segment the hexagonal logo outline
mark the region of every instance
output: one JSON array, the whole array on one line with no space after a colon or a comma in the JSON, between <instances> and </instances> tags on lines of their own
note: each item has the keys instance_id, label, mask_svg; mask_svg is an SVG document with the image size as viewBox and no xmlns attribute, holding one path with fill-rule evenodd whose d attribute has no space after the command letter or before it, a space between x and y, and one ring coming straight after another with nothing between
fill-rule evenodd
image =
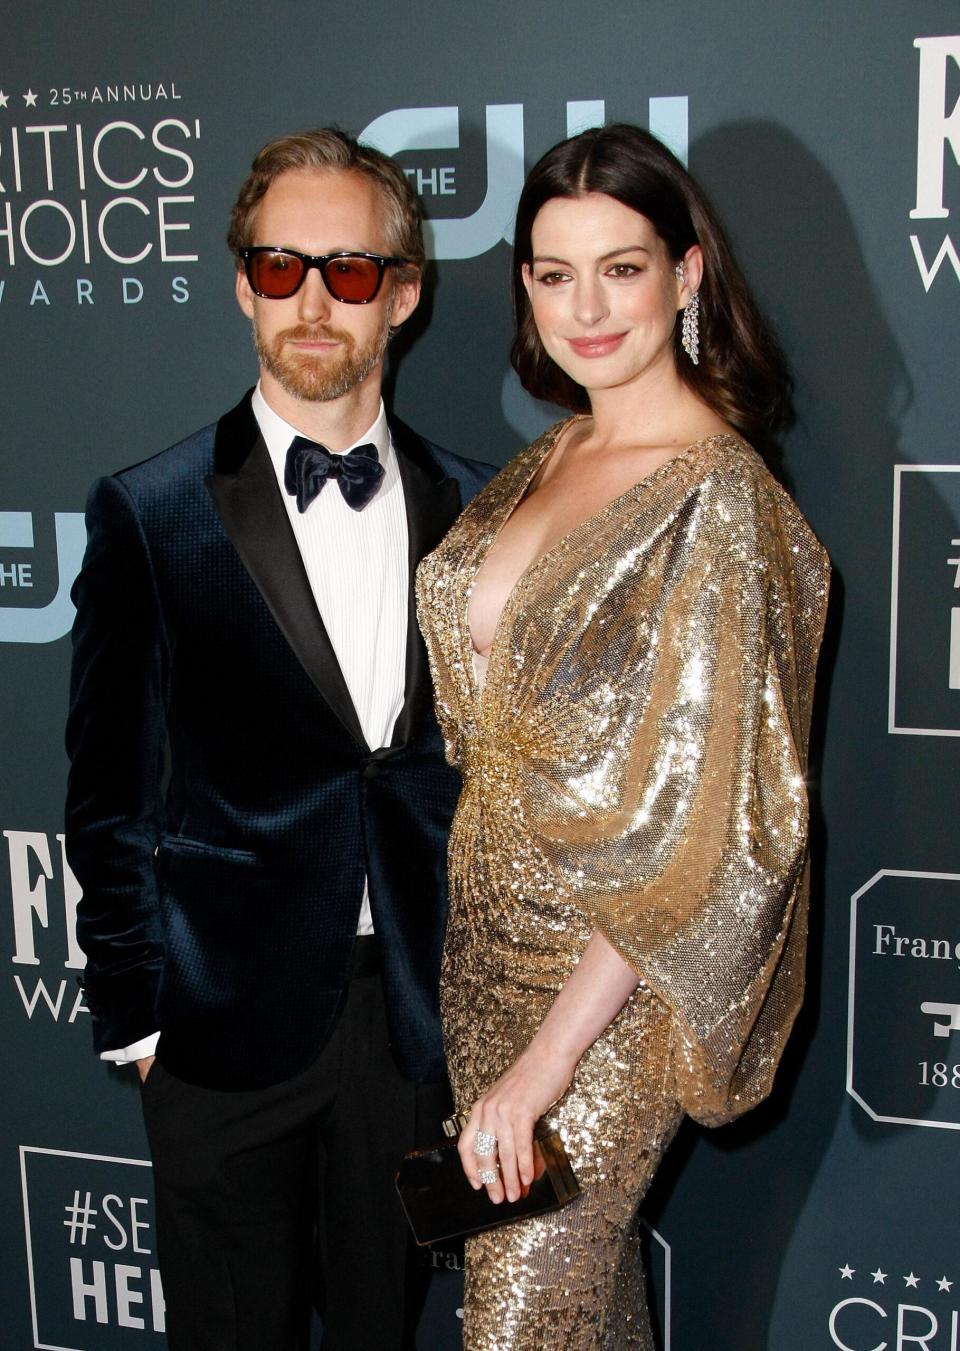
<instances>
[{"instance_id":1,"label":"hexagonal logo outline","mask_svg":"<svg viewBox=\"0 0 960 1351\"><path fill-rule=\"evenodd\" d=\"M888 877L960 882L960 874L915 870L880 869L851 896L848 985L848 1016L846 1062L846 1092L872 1120L883 1123L918 1126L930 1128L960 1130L960 1122L949 1122L908 1117L890 1116L877 1113L857 1091L853 1085L855 1052L856 958L857 914L859 900L881 880Z\"/></svg>"}]
</instances>

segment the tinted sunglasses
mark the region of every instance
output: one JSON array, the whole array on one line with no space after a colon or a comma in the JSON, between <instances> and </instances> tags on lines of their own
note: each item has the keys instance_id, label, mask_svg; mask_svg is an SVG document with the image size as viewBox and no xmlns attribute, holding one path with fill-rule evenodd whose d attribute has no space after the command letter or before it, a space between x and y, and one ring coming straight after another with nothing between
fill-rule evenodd
<instances>
[{"instance_id":1,"label":"tinted sunglasses","mask_svg":"<svg viewBox=\"0 0 960 1351\"><path fill-rule=\"evenodd\" d=\"M243 262L247 279L254 293L262 298L283 299L293 296L302 285L310 268L317 268L330 295L340 302L350 304L365 304L374 300L380 289L386 267L403 265L407 260L399 257L385 257L373 253L345 251L316 256L302 253L295 250L270 246L249 246L237 250Z\"/></svg>"}]
</instances>

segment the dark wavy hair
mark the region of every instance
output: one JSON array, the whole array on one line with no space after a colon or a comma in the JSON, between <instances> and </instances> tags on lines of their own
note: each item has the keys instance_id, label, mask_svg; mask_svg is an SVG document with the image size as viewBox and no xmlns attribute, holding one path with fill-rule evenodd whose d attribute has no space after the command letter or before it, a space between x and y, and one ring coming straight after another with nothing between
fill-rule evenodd
<instances>
[{"instance_id":1,"label":"dark wavy hair","mask_svg":"<svg viewBox=\"0 0 960 1351\"><path fill-rule=\"evenodd\" d=\"M792 418L791 379L780 343L754 301L713 208L684 166L659 140L641 128L624 123L584 131L556 145L541 158L528 175L518 204L513 259L513 283L516 332L510 359L528 393L578 412L590 411L587 393L550 358L540 340L522 275L524 266L532 263L532 228L539 211L550 199L604 193L648 218L674 260L679 262L694 243L702 248L704 268L700 289L699 365L694 366L681 346L679 321L674 331L674 354L678 372L686 384L762 454L777 459L777 438Z\"/></svg>"}]
</instances>

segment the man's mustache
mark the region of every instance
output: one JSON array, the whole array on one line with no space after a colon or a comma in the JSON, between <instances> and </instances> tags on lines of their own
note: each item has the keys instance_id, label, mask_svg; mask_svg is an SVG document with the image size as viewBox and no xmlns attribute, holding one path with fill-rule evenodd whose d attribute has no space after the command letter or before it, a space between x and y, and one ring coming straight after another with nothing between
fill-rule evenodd
<instances>
[{"instance_id":1,"label":"man's mustache","mask_svg":"<svg viewBox=\"0 0 960 1351\"><path fill-rule=\"evenodd\" d=\"M309 342L330 341L352 345L353 339L349 333L326 326L314 326L302 324L280 331L277 337L280 342L295 341L305 341Z\"/></svg>"}]
</instances>

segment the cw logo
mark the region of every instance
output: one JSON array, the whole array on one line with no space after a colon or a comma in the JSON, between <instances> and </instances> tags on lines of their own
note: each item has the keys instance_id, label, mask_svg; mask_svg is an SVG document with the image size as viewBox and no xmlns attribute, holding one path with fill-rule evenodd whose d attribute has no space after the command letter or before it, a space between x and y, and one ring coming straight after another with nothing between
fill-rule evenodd
<instances>
[{"instance_id":1,"label":"cw logo","mask_svg":"<svg viewBox=\"0 0 960 1351\"><path fill-rule=\"evenodd\" d=\"M43 643L55 641L69 632L73 621L74 608L70 599L70 590L81 565L86 541L86 534L83 513L58 513L54 514L57 558L57 590L52 600L40 606L0 606L0 642ZM32 551L34 547L34 529L32 512L0 511L0 550ZM5 591L7 587L28 588L32 585L32 562L21 559L11 562L0 562L0 589Z\"/></svg>"},{"instance_id":2,"label":"cw logo","mask_svg":"<svg viewBox=\"0 0 960 1351\"><path fill-rule=\"evenodd\" d=\"M483 254L503 240L512 243L512 224L525 173L523 104L487 105L485 118L487 191L483 203L472 215L460 218L426 221L427 254L436 259L469 259ZM376 118L360 134L359 139L392 156L411 151L460 149L460 119L458 106L394 109ZM649 98L648 126L651 132L665 142L684 163L688 155L688 100L687 96ZM567 102L566 135L570 135L605 122L605 102L601 100Z\"/></svg>"}]
</instances>

